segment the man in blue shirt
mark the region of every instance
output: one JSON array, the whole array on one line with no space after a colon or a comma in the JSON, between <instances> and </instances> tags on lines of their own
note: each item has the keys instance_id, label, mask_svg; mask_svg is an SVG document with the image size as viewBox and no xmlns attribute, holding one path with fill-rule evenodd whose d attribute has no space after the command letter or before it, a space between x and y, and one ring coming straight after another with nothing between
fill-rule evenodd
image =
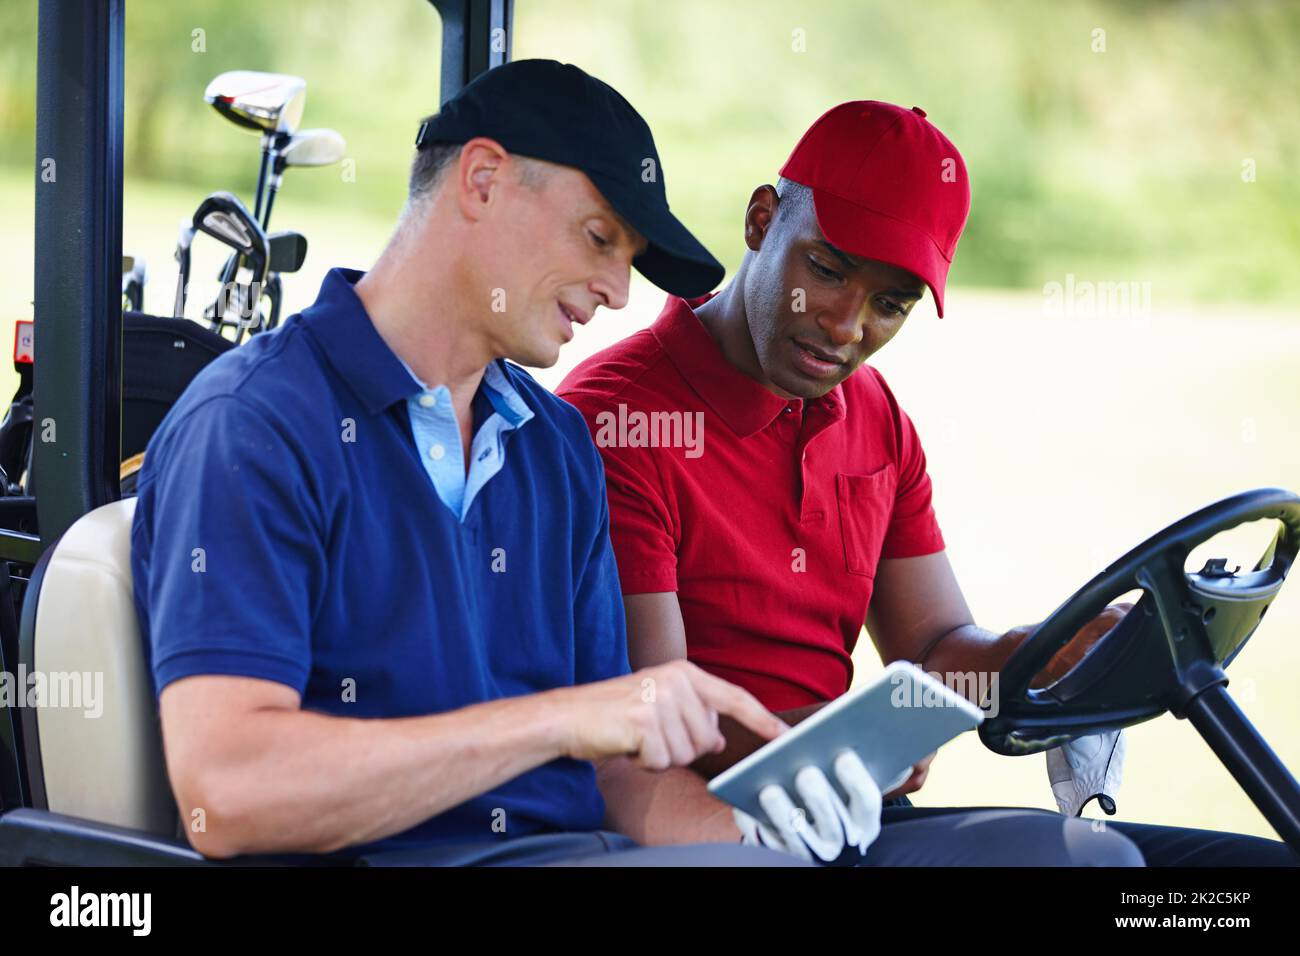
<instances>
[{"instance_id":1,"label":"man in blue shirt","mask_svg":"<svg viewBox=\"0 0 1300 956\"><path fill-rule=\"evenodd\" d=\"M409 201L394 238L369 273L332 270L313 306L208 366L178 402L149 445L140 478L132 551L135 595L159 702L169 776L192 844L206 855L329 853L452 862L567 860L599 854L598 862L788 863L790 858L746 846L640 849L638 843L685 843L733 832L729 810L708 797L687 764L726 745L717 727L722 713L769 739L786 727L744 691L682 662L630 673L601 463L581 416L514 364L552 365L576 322L625 305L631 264L674 295L700 295L721 279L721 267L668 210L659 159L646 124L614 90L576 69L549 61L519 61L486 73L421 127Z\"/></svg>"}]
</instances>

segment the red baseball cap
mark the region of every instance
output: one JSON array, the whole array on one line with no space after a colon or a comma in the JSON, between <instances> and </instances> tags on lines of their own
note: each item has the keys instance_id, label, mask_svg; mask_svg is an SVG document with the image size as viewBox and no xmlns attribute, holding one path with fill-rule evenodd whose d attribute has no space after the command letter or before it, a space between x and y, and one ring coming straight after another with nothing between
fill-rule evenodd
<instances>
[{"instance_id":1,"label":"red baseball cap","mask_svg":"<svg viewBox=\"0 0 1300 956\"><path fill-rule=\"evenodd\" d=\"M923 279L933 294L938 315L942 318L944 287L956 246L969 214L971 194L965 163L953 143L927 119L920 107L908 109L884 102L865 100L842 103L825 113L807 130L780 171L781 177L811 188L817 221L827 240L843 251L904 268Z\"/></svg>"}]
</instances>

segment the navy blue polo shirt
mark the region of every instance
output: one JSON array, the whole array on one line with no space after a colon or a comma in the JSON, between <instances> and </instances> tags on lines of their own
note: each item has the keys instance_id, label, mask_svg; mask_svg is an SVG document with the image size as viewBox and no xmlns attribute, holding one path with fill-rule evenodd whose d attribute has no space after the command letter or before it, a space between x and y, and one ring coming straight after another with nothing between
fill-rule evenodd
<instances>
[{"instance_id":1,"label":"navy blue polo shirt","mask_svg":"<svg viewBox=\"0 0 1300 956\"><path fill-rule=\"evenodd\" d=\"M300 693L304 709L348 717L394 718L446 712L472 704L615 677L628 672L624 615L611 543L602 463L580 414L515 365L498 360L493 379L532 413L525 423L494 436L502 451L497 469L458 515L440 499L413 436L408 399L422 388L377 331L352 287L362 273L337 269L327 275L315 305L213 362L191 384L150 440L140 475L132 541L134 595L157 693L174 680L205 673L277 680ZM590 763L559 758L398 835L350 851L409 848L450 841L502 839L552 830L591 830L601 826L604 808ZM474 418L481 429L500 394L486 396L481 385Z\"/></svg>"}]
</instances>

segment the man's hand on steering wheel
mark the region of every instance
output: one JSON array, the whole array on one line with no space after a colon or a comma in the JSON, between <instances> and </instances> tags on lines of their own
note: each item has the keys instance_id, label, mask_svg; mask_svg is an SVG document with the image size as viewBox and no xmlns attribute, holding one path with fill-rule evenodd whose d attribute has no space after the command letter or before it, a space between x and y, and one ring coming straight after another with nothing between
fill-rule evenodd
<instances>
[{"instance_id":1,"label":"man's hand on steering wheel","mask_svg":"<svg viewBox=\"0 0 1300 956\"><path fill-rule=\"evenodd\" d=\"M1125 748L1122 730L1105 734L1087 736L1048 751L1047 768L1054 797L1062 813L1068 816L1079 816L1084 805L1096 798L1106 814L1114 814L1122 772ZM1134 605L1128 602L1119 602L1107 607L1088 622L1056 653L1030 683L1030 688L1039 689L1048 686L1071 671L1097 643L1119 624ZM1036 629L1035 625L1022 629L1021 642Z\"/></svg>"},{"instance_id":2,"label":"man's hand on steering wheel","mask_svg":"<svg viewBox=\"0 0 1300 956\"><path fill-rule=\"evenodd\" d=\"M1040 689L1053 683L1074 668L1093 646L1115 627L1135 605L1128 602L1120 602L1109 606L1076 632L1075 636L1056 653L1029 685L1034 689ZM1022 628L1021 642L1029 636L1038 625Z\"/></svg>"}]
</instances>

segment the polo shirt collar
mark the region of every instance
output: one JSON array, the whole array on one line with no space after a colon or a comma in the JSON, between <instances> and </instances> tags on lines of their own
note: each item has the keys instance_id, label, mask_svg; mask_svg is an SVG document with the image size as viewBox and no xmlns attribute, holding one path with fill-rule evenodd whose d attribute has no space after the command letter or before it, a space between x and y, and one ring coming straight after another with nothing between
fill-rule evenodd
<instances>
[{"instance_id":1,"label":"polo shirt collar","mask_svg":"<svg viewBox=\"0 0 1300 956\"><path fill-rule=\"evenodd\" d=\"M334 268L327 273L315 303L302 313L306 327L320 344L328 362L344 380L370 414L378 414L393 404L422 391L425 386L379 334L354 287L365 273L355 269ZM494 361L485 368L485 380L493 407L514 427L519 427L535 415L513 384L510 371L503 361Z\"/></svg>"},{"instance_id":2,"label":"polo shirt collar","mask_svg":"<svg viewBox=\"0 0 1300 956\"><path fill-rule=\"evenodd\" d=\"M508 367L502 359L496 359L486 366L481 386L494 410L503 417L511 428L517 428L534 417L534 412L523 400L511 379ZM406 397L410 398L431 390L401 357L397 356L399 362L417 385Z\"/></svg>"},{"instance_id":3,"label":"polo shirt collar","mask_svg":"<svg viewBox=\"0 0 1300 956\"><path fill-rule=\"evenodd\" d=\"M353 286L365 273L354 269L334 268L327 273L315 303L302 313L305 327L320 344L326 359L354 393L369 414L376 415L419 389L418 383L379 334Z\"/></svg>"},{"instance_id":4,"label":"polo shirt collar","mask_svg":"<svg viewBox=\"0 0 1300 956\"><path fill-rule=\"evenodd\" d=\"M650 330L687 383L739 437L744 438L763 430L789 405L802 406L802 399L787 400L776 395L730 363L715 340L695 314L694 307L709 300L713 294L689 300L669 295L663 310ZM842 413L842 385L838 385L819 401Z\"/></svg>"},{"instance_id":5,"label":"polo shirt collar","mask_svg":"<svg viewBox=\"0 0 1300 956\"><path fill-rule=\"evenodd\" d=\"M534 412L523 399L513 381L513 375L504 359L496 359L485 368L484 381L487 387L488 396L496 411L503 416L511 426L517 428L533 418Z\"/></svg>"}]
</instances>

